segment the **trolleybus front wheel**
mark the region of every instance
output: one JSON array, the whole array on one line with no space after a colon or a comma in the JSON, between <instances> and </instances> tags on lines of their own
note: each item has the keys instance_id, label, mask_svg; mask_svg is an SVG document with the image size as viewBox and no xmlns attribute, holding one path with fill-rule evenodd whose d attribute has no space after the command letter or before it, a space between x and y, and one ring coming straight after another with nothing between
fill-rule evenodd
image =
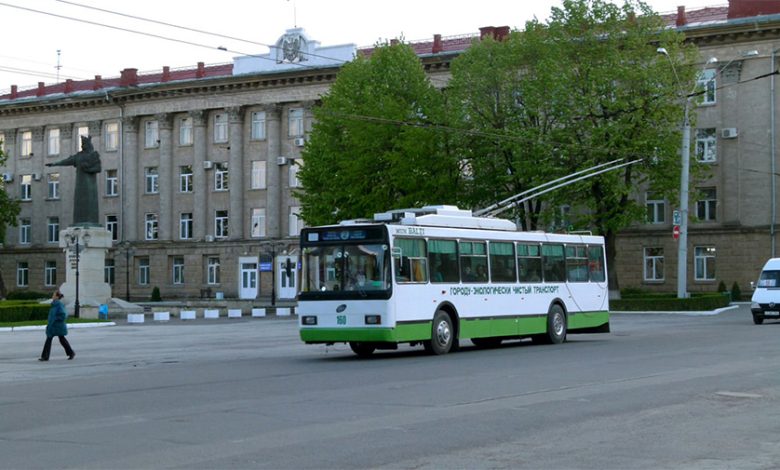
<instances>
[{"instance_id":1,"label":"trolleybus front wheel","mask_svg":"<svg viewBox=\"0 0 780 470\"><path fill-rule=\"evenodd\" d=\"M548 344L559 344L565 342L567 331L567 322L566 315L562 307L558 303L551 306L547 316L547 332L544 334L532 336L533 342Z\"/></svg>"},{"instance_id":2,"label":"trolleybus front wheel","mask_svg":"<svg viewBox=\"0 0 780 470\"><path fill-rule=\"evenodd\" d=\"M354 353L361 357L370 357L376 349L374 346L369 343L357 342L350 342L349 345Z\"/></svg>"},{"instance_id":3,"label":"trolleybus front wheel","mask_svg":"<svg viewBox=\"0 0 780 470\"><path fill-rule=\"evenodd\" d=\"M455 334L450 316L442 310L438 310L435 315L433 320L432 329L431 340L424 342L424 346L427 352L437 355L447 354L452 349L455 342Z\"/></svg>"}]
</instances>

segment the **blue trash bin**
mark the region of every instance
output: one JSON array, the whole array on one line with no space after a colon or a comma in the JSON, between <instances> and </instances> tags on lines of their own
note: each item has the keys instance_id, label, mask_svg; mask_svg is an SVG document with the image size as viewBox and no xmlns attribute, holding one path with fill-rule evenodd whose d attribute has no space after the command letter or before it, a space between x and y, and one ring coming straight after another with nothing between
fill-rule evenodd
<instances>
[{"instance_id":1,"label":"blue trash bin","mask_svg":"<svg viewBox=\"0 0 780 470\"><path fill-rule=\"evenodd\" d=\"M98 310L98 317L99 319L103 318L108 319L108 305L106 304L100 304Z\"/></svg>"}]
</instances>

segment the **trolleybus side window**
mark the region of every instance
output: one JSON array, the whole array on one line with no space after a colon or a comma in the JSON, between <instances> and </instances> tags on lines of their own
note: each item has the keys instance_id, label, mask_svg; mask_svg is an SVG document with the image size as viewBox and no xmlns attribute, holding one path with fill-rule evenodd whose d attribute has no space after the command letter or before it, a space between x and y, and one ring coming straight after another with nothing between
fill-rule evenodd
<instances>
[{"instance_id":1,"label":"trolleybus side window","mask_svg":"<svg viewBox=\"0 0 780 470\"><path fill-rule=\"evenodd\" d=\"M517 253L520 282L542 282L542 263L540 247L538 244L517 244Z\"/></svg>"},{"instance_id":2,"label":"trolleybus side window","mask_svg":"<svg viewBox=\"0 0 780 470\"><path fill-rule=\"evenodd\" d=\"M410 239L396 238L395 245L397 256L394 253L395 274L396 282L410 282L425 283L428 279L427 257L425 240L419 239Z\"/></svg>"},{"instance_id":3,"label":"trolleybus side window","mask_svg":"<svg viewBox=\"0 0 780 470\"><path fill-rule=\"evenodd\" d=\"M458 282L459 278L457 244L455 240L438 240L432 239L428 241L428 251L429 267L431 271L431 282L435 283L440 282Z\"/></svg>"},{"instance_id":4,"label":"trolleybus side window","mask_svg":"<svg viewBox=\"0 0 780 470\"><path fill-rule=\"evenodd\" d=\"M567 245L565 250L566 252L566 262L567 282L587 282L589 278L588 271L586 246L578 245Z\"/></svg>"},{"instance_id":5,"label":"trolleybus side window","mask_svg":"<svg viewBox=\"0 0 780 470\"><path fill-rule=\"evenodd\" d=\"M545 282L565 282L565 264L564 249L563 245L557 244L542 244L543 277Z\"/></svg>"},{"instance_id":6,"label":"trolleybus side window","mask_svg":"<svg viewBox=\"0 0 780 470\"><path fill-rule=\"evenodd\" d=\"M590 277L591 282L605 282L605 277L603 247L599 246L588 246L588 262Z\"/></svg>"},{"instance_id":7,"label":"trolleybus side window","mask_svg":"<svg viewBox=\"0 0 780 470\"><path fill-rule=\"evenodd\" d=\"M479 242L461 241L459 245L460 249L460 256L461 278L462 282L486 282L488 279L486 244L485 242Z\"/></svg>"},{"instance_id":8,"label":"trolleybus side window","mask_svg":"<svg viewBox=\"0 0 780 470\"><path fill-rule=\"evenodd\" d=\"M509 242L491 242L489 246L490 260L490 272L493 282L516 282L516 269L514 249L513 243Z\"/></svg>"}]
</instances>

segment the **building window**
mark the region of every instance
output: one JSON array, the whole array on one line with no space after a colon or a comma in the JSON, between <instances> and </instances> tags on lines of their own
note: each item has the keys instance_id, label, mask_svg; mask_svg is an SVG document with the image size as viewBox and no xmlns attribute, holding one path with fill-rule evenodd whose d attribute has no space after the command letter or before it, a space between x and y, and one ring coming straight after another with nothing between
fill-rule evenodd
<instances>
[{"instance_id":1,"label":"building window","mask_svg":"<svg viewBox=\"0 0 780 470\"><path fill-rule=\"evenodd\" d=\"M177 256L172 258L172 282L177 285L184 284L184 258L180 256Z\"/></svg>"},{"instance_id":2,"label":"building window","mask_svg":"<svg viewBox=\"0 0 780 470\"><path fill-rule=\"evenodd\" d=\"M48 144L47 149L47 154L50 156L59 155L60 151L60 128L52 128L47 131L47 140Z\"/></svg>"},{"instance_id":3,"label":"building window","mask_svg":"<svg viewBox=\"0 0 780 470\"><path fill-rule=\"evenodd\" d=\"M697 201L697 218L701 221L712 221L716 220L717 195L716 188L699 188L700 197Z\"/></svg>"},{"instance_id":4,"label":"building window","mask_svg":"<svg viewBox=\"0 0 780 470\"><path fill-rule=\"evenodd\" d=\"M228 210L218 210L215 214L215 238L224 238L228 236Z\"/></svg>"},{"instance_id":5,"label":"building window","mask_svg":"<svg viewBox=\"0 0 780 470\"><path fill-rule=\"evenodd\" d=\"M266 113L262 111L260 112L255 112L251 113L251 140L266 140Z\"/></svg>"},{"instance_id":6,"label":"building window","mask_svg":"<svg viewBox=\"0 0 780 470\"><path fill-rule=\"evenodd\" d=\"M32 131L25 131L21 133L21 140L20 155L23 157L27 157L32 156Z\"/></svg>"},{"instance_id":7,"label":"building window","mask_svg":"<svg viewBox=\"0 0 780 470\"><path fill-rule=\"evenodd\" d=\"M261 238L266 236L266 229L265 224L266 212L265 208L253 208L251 214L251 238Z\"/></svg>"},{"instance_id":8,"label":"building window","mask_svg":"<svg viewBox=\"0 0 780 470\"><path fill-rule=\"evenodd\" d=\"M22 175L20 185L20 200L25 201L31 201L32 199L31 191L32 183L32 175Z\"/></svg>"},{"instance_id":9,"label":"building window","mask_svg":"<svg viewBox=\"0 0 780 470\"><path fill-rule=\"evenodd\" d=\"M291 137L299 137L304 135L304 110L301 108L292 108L289 110L288 131L288 135Z\"/></svg>"},{"instance_id":10,"label":"building window","mask_svg":"<svg viewBox=\"0 0 780 470\"><path fill-rule=\"evenodd\" d=\"M138 281L139 285L150 285L150 262L148 257L140 257L138 260L138 268L139 266L138 275Z\"/></svg>"},{"instance_id":11,"label":"building window","mask_svg":"<svg viewBox=\"0 0 780 470\"><path fill-rule=\"evenodd\" d=\"M228 189L229 178L228 167L228 163L217 163L213 166L215 167L214 180L214 185L215 191L227 191Z\"/></svg>"},{"instance_id":12,"label":"building window","mask_svg":"<svg viewBox=\"0 0 780 470\"><path fill-rule=\"evenodd\" d=\"M661 224L665 222L665 202L661 194L650 192L646 192L647 222L651 224Z\"/></svg>"},{"instance_id":13,"label":"building window","mask_svg":"<svg viewBox=\"0 0 780 470\"><path fill-rule=\"evenodd\" d=\"M117 151L119 146L119 122L109 122L111 123L106 123L104 132L105 132L104 140L105 150L108 151Z\"/></svg>"},{"instance_id":14,"label":"building window","mask_svg":"<svg viewBox=\"0 0 780 470\"><path fill-rule=\"evenodd\" d=\"M192 167L188 165L184 166L180 166L179 191L183 193L188 193L193 191L193 174Z\"/></svg>"},{"instance_id":15,"label":"building window","mask_svg":"<svg viewBox=\"0 0 780 470\"><path fill-rule=\"evenodd\" d=\"M155 119L151 121L145 121L145 148L155 148L159 146L159 138L158 123Z\"/></svg>"},{"instance_id":16,"label":"building window","mask_svg":"<svg viewBox=\"0 0 780 470\"><path fill-rule=\"evenodd\" d=\"M52 173L47 175L47 195L48 199L56 200L60 198L59 190L60 180L60 173Z\"/></svg>"},{"instance_id":17,"label":"building window","mask_svg":"<svg viewBox=\"0 0 780 470\"><path fill-rule=\"evenodd\" d=\"M228 117L227 113L219 113L214 115L214 143L224 143L228 141Z\"/></svg>"},{"instance_id":18,"label":"building window","mask_svg":"<svg viewBox=\"0 0 780 470\"><path fill-rule=\"evenodd\" d=\"M180 239L184 240L192 238L193 234L193 213L180 213L179 235Z\"/></svg>"},{"instance_id":19,"label":"building window","mask_svg":"<svg viewBox=\"0 0 780 470\"><path fill-rule=\"evenodd\" d=\"M119 241L118 230L119 230L118 217L117 215L106 215L106 222L105 226L106 230L110 232L111 236L111 240L115 241Z\"/></svg>"},{"instance_id":20,"label":"building window","mask_svg":"<svg viewBox=\"0 0 780 470\"><path fill-rule=\"evenodd\" d=\"M60 229L59 222L59 217L49 217L47 220L47 243L59 243L59 233Z\"/></svg>"},{"instance_id":21,"label":"building window","mask_svg":"<svg viewBox=\"0 0 780 470\"><path fill-rule=\"evenodd\" d=\"M696 157L699 162L711 163L716 161L716 128L708 128L706 129L696 129Z\"/></svg>"},{"instance_id":22,"label":"building window","mask_svg":"<svg viewBox=\"0 0 780 470\"><path fill-rule=\"evenodd\" d=\"M294 164L289 165L288 173L289 179L289 188L297 188L301 185L298 178L298 174L300 167L300 163L303 160L295 160Z\"/></svg>"},{"instance_id":23,"label":"building window","mask_svg":"<svg viewBox=\"0 0 780 470\"><path fill-rule=\"evenodd\" d=\"M21 218L19 221L19 244L30 244L31 242L30 236L31 232L31 219L27 218Z\"/></svg>"},{"instance_id":24,"label":"building window","mask_svg":"<svg viewBox=\"0 0 780 470\"><path fill-rule=\"evenodd\" d=\"M251 161L251 179L250 183L251 189L266 189L266 161Z\"/></svg>"},{"instance_id":25,"label":"building window","mask_svg":"<svg viewBox=\"0 0 780 470\"><path fill-rule=\"evenodd\" d=\"M653 247L653 248L644 248L644 281L664 281L664 255L663 248Z\"/></svg>"},{"instance_id":26,"label":"building window","mask_svg":"<svg viewBox=\"0 0 780 470\"><path fill-rule=\"evenodd\" d=\"M183 146L193 145L193 122L192 118L186 118L180 119L179 136L179 144Z\"/></svg>"},{"instance_id":27,"label":"building window","mask_svg":"<svg viewBox=\"0 0 780 470\"><path fill-rule=\"evenodd\" d=\"M44 270L44 282L45 286L55 286L57 283L57 268L56 261L45 261Z\"/></svg>"},{"instance_id":28,"label":"building window","mask_svg":"<svg viewBox=\"0 0 780 470\"><path fill-rule=\"evenodd\" d=\"M715 280L715 262L716 248L711 246L707 246L705 247L695 247L694 250L695 276L695 280L700 281L711 281Z\"/></svg>"},{"instance_id":29,"label":"building window","mask_svg":"<svg viewBox=\"0 0 780 470\"><path fill-rule=\"evenodd\" d=\"M158 240L158 218L157 214L153 213L146 213L145 216L145 240Z\"/></svg>"},{"instance_id":30,"label":"building window","mask_svg":"<svg viewBox=\"0 0 780 470\"><path fill-rule=\"evenodd\" d=\"M148 194L156 194L159 192L158 167L145 167L145 192Z\"/></svg>"},{"instance_id":31,"label":"building window","mask_svg":"<svg viewBox=\"0 0 780 470\"><path fill-rule=\"evenodd\" d=\"M701 104L707 105L716 103L716 79L717 71L714 69L706 69L700 73L697 79L697 86L702 94L702 99Z\"/></svg>"},{"instance_id":32,"label":"building window","mask_svg":"<svg viewBox=\"0 0 780 470\"><path fill-rule=\"evenodd\" d=\"M76 142L77 150L80 150L80 145L81 137L88 137L89 135L89 127L87 126L81 126L77 127L77 135Z\"/></svg>"},{"instance_id":33,"label":"building window","mask_svg":"<svg viewBox=\"0 0 780 470\"><path fill-rule=\"evenodd\" d=\"M29 284L29 266L27 262L17 262L17 271L16 269L17 277L17 287L27 287Z\"/></svg>"},{"instance_id":34,"label":"building window","mask_svg":"<svg viewBox=\"0 0 780 470\"><path fill-rule=\"evenodd\" d=\"M0 152L5 153L6 150L5 145L5 138L4 133L0 133Z\"/></svg>"},{"instance_id":35,"label":"building window","mask_svg":"<svg viewBox=\"0 0 780 470\"><path fill-rule=\"evenodd\" d=\"M211 285L215 285L220 283L220 259L217 257L209 257L207 260L207 284Z\"/></svg>"},{"instance_id":36,"label":"building window","mask_svg":"<svg viewBox=\"0 0 780 470\"><path fill-rule=\"evenodd\" d=\"M116 169L112 170L106 170L105 182L105 186L106 196L118 196L118 174Z\"/></svg>"},{"instance_id":37,"label":"building window","mask_svg":"<svg viewBox=\"0 0 780 470\"><path fill-rule=\"evenodd\" d=\"M104 265L104 282L110 285L115 285L115 263L114 259L106 258Z\"/></svg>"},{"instance_id":38,"label":"building window","mask_svg":"<svg viewBox=\"0 0 780 470\"><path fill-rule=\"evenodd\" d=\"M303 227L303 222L300 216L300 207L296 206L291 206L289 210L288 222L289 226L289 232L288 232L290 236L296 236L300 235L300 231Z\"/></svg>"}]
</instances>

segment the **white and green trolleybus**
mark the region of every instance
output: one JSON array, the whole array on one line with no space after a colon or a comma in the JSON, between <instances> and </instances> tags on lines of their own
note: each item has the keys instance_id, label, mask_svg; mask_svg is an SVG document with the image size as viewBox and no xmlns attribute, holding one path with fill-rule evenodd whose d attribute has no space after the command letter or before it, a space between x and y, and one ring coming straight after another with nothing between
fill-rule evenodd
<instances>
[{"instance_id":1,"label":"white and green trolleybus","mask_svg":"<svg viewBox=\"0 0 780 470\"><path fill-rule=\"evenodd\" d=\"M311 344L347 343L357 355L368 356L378 349L397 349L399 344L423 345L430 353L444 354L458 347L460 341L468 339L478 346L497 346L502 340L529 338L539 342L562 343L568 334L609 332L609 314L604 241L603 237L584 234L562 234L518 231L514 223L507 220L473 216L471 211L451 206L430 206L420 209L395 211L376 214L373 220L344 221L337 225L304 228L301 233L301 288L297 310L301 340Z\"/></svg>"}]
</instances>

